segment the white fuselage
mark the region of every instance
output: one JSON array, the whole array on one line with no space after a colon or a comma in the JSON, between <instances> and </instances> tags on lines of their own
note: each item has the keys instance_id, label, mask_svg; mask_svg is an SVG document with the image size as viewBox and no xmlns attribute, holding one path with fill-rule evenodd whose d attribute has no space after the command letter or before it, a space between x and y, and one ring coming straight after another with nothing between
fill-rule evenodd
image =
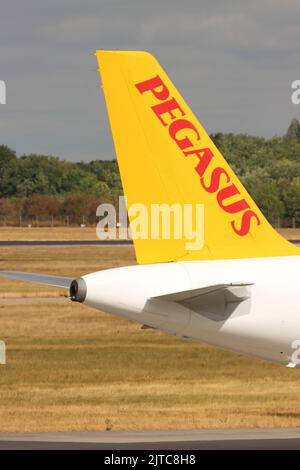
<instances>
[{"instance_id":1,"label":"white fuselage","mask_svg":"<svg viewBox=\"0 0 300 470\"><path fill-rule=\"evenodd\" d=\"M101 271L83 276L87 286L87 295L84 303L90 306L161 330L180 337L208 343L230 350L288 365L295 350L293 344L295 340L300 340L300 256L241 259L230 260L182 262L132 266ZM248 299L240 303L226 320L218 321L211 319L177 303L164 300L149 300L151 297L218 284L234 283L237 282L253 283L250 288L250 295Z\"/></svg>"}]
</instances>

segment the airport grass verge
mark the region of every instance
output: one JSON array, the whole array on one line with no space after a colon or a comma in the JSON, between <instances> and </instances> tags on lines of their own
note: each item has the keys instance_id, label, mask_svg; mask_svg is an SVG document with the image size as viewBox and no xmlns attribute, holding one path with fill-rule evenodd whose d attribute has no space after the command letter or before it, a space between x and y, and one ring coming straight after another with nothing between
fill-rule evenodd
<instances>
[{"instance_id":1,"label":"airport grass verge","mask_svg":"<svg viewBox=\"0 0 300 470\"><path fill-rule=\"evenodd\" d=\"M80 304L49 304L46 298L43 304L0 305L0 339L5 341L7 348L7 365L0 365L0 431L24 431L120 430L247 427L297 427L300 419L300 404L298 394L300 379L299 372L265 362L247 358L205 345L180 340L153 330L141 330L140 325L90 309ZM93 271L135 263L133 247L80 247L49 249L45 247L25 248L1 248L0 269L45 272L59 275L76 276ZM28 296L33 295L66 295L66 290L0 279L0 295Z\"/></svg>"}]
</instances>

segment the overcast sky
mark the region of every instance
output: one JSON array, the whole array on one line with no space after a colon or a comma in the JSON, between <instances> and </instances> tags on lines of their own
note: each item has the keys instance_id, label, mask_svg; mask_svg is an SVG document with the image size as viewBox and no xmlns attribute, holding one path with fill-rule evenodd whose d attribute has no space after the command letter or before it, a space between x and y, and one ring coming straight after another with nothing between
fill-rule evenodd
<instances>
[{"instance_id":1,"label":"overcast sky","mask_svg":"<svg viewBox=\"0 0 300 470\"><path fill-rule=\"evenodd\" d=\"M300 0L222 0L23 0L2 0L0 7L0 79L5 80L7 87L7 105L0 105L0 143L9 145L20 154L30 152L56 155L69 160L111 159L115 156L103 98L100 87L95 55L95 49L111 49L148 50L156 56L181 92L208 132L239 132L264 136L284 133L292 117L300 117L300 107L291 103L291 82L300 78Z\"/></svg>"}]
</instances>

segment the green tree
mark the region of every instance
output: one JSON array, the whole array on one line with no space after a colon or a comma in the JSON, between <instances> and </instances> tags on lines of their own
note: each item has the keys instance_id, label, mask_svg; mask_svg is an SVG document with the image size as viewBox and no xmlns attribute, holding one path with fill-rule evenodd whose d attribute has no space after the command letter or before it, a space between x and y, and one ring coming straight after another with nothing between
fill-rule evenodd
<instances>
[{"instance_id":1,"label":"green tree","mask_svg":"<svg viewBox=\"0 0 300 470\"><path fill-rule=\"evenodd\" d=\"M269 221L271 223L276 225L279 219L283 218L284 212L284 205L282 200L277 186L275 182L268 178L257 178L258 172L255 172L245 180L245 185L251 195L263 213Z\"/></svg>"},{"instance_id":2,"label":"green tree","mask_svg":"<svg viewBox=\"0 0 300 470\"><path fill-rule=\"evenodd\" d=\"M291 122L288 128L286 135L288 139L294 139L298 141L300 141L300 123L298 119L294 118Z\"/></svg>"}]
</instances>

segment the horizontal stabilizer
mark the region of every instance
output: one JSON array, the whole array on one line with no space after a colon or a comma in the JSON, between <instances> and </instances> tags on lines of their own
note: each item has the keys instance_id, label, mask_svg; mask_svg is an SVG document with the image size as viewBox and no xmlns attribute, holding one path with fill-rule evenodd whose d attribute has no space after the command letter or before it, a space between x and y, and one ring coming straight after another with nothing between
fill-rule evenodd
<instances>
[{"instance_id":1,"label":"horizontal stabilizer","mask_svg":"<svg viewBox=\"0 0 300 470\"><path fill-rule=\"evenodd\" d=\"M241 287L245 287L253 285L253 283L246 282L234 282L236 283L224 284L214 284L207 286L199 288L188 290L181 291L153 297L150 299L166 300L176 302L180 302L186 300L191 300L202 295L203 295L217 291L226 289L231 288ZM236 294L238 292L235 288ZM239 297L237 295L237 300Z\"/></svg>"},{"instance_id":2,"label":"horizontal stabilizer","mask_svg":"<svg viewBox=\"0 0 300 470\"><path fill-rule=\"evenodd\" d=\"M0 271L0 277L12 279L22 281L26 281L40 284L44 284L58 287L69 288L73 278L40 274L12 271Z\"/></svg>"},{"instance_id":3,"label":"horizontal stabilizer","mask_svg":"<svg viewBox=\"0 0 300 470\"><path fill-rule=\"evenodd\" d=\"M171 293L153 297L149 300L160 300L174 302L178 303L194 312L214 321L224 321L235 312L238 306L243 302L250 298L250 287L254 284L249 282L232 282L234 283L220 284L214 284L194 289ZM243 315L248 312L247 302L238 313Z\"/></svg>"}]
</instances>

